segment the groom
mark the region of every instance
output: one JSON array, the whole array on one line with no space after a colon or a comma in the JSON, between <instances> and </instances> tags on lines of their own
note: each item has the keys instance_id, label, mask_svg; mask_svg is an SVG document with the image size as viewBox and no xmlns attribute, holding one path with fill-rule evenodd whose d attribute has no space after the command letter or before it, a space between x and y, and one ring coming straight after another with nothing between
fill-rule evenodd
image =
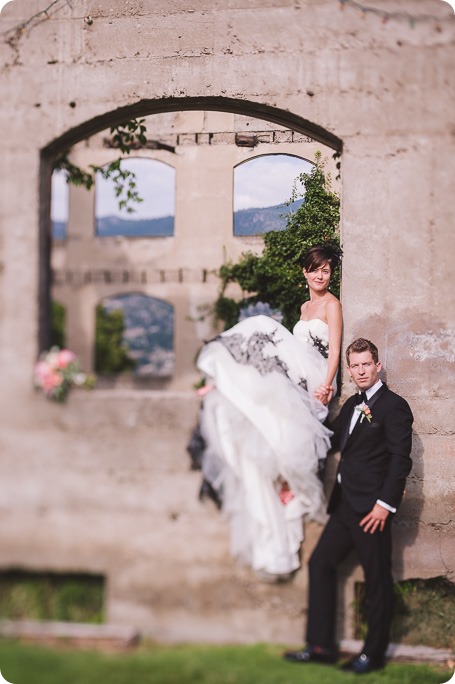
<instances>
[{"instance_id":1,"label":"groom","mask_svg":"<svg viewBox=\"0 0 455 684\"><path fill-rule=\"evenodd\" d=\"M393 582L391 572L391 520L402 499L406 478L412 467L410 455L413 416L407 402L389 389L379 378L380 365L377 347L367 339L359 338L346 349L348 372L360 391L345 402L338 417L330 427L334 432L332 446L339 447L341 455L334 489L329 502L328 511L331 515L309 562L309 598L307 632L307 645L303 650L285 653L283 658L295 662L335 663L337 659L335 638L336 594L336 567L352 549L356 551L365 575L366 598L368 606L368 629L362 652L343 666L343 670L363 674L383 667L385 654L388 644L393 602Z\"/></svg>"}]
</instances>

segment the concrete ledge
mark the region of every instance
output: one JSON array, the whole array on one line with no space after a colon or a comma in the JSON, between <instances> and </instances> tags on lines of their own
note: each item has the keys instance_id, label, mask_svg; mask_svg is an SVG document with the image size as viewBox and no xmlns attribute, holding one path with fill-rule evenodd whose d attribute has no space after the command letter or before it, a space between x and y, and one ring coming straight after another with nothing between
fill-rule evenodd
<instances>
[{"instance_id":1,"label":"concrete ledge","mask_svg":"<svg viewBox=\"0 0 455 684\"><path fill-rule=\"evenodd\" d=\"M61 640L80 646L108 646L114 648L128 648L138 643L140 637L139 632L131 627L118 625L103 625L80 623L45 621L13 620L1 620L0 625L0 636L32 641L40 641L51 643Z\"/></svg>"},{"instance_id":2,"label":"concrete ledge","mask_svg":"<svg viewBox=\"0 0 455 684\"><path fill-rule=\"evenodd\" d=\"M397 662L397 660L410 661L444 663L455 660L455 654L449 650L437 649L421 645L390 644L387 650L386 657ZM352 655L361 652L363 642L354 640L342 640L340 644L340 652Z\"/></svg>"}]
</instances>

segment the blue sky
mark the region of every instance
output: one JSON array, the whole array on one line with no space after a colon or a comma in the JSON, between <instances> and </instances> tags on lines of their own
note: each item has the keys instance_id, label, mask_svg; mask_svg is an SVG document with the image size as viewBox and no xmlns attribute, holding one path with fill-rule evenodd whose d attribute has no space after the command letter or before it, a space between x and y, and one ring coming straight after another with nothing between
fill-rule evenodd
<instances>
[{"instance_id":1,"label":"blue sky","mask_svg":"<svg viewBox=\"0 0 455 684\"><path fill-rule=\"evenodd\" d=\"M234 171L234 211L241 209L265 207L280 204L289 199L295 178L302 172L308 172L311 168L311 163L300 158L287 155L268 155L255 158L236 167ZM131 215L119 212L118 205L111 183L99 177L96 182L96 215L100 217L112 215L136 219L155 218L174 214L174 195L172 191L175 186L175 170L167 164L150 160L129 158L123 163L123 167L136 172L138 191L145 201L135 206L136 212ZM68 187L63 173L54 173L52 187L52 221L65 221L67 217L68 197Z\"/></svg>"}]
</instances>

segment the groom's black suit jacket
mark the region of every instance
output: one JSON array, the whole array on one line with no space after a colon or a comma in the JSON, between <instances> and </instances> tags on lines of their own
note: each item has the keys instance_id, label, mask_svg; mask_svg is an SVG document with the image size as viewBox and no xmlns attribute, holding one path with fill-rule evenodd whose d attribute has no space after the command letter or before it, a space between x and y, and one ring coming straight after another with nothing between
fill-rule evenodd
<instances>
[{"instance_id":1,"label":"groom's black suit jacket","mask_svg":"<svg viewBox=\"0 0 455 684\"><path fill-rule=\"evenodd\" d=\"M335 486L329 501L328 509L329 513L333 512L339 500L341 491L353 510L359 513L369 513L378 499L397 509L403 496L406 478L413 466L410 456L411 448L413 415L407 402L383 384L379 389L367 402L371 412L371 423L365 418L361 421L359 417L353 431L349 435L349 428L356 401L356 395L352 396L344 404L338 416L330 426L333 431L332 446L340 449L341 454ZM338 480L338 472L341 477L341 486Z\"/></svg>"}]
</instances>

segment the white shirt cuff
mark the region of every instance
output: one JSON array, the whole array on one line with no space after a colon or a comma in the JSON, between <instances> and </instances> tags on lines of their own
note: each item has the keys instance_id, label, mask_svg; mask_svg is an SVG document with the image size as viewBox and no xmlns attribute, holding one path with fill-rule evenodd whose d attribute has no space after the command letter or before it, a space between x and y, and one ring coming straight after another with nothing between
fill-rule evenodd
<instances>
[{"instance_id":1,"label":"white shirt cuff","mask_svg":"<svg viewBox=\"0 0 455 684\"><path fill-rule=\"evenodd\" d=\"M328 414L328 407L323 404L319 400L315 400L314 404L317 418L320 422L324 422Z\"/></svg>"},{"instance_id":2,"label":"white shirt cuff","mask_svg":"<svg viewBox=\"0 0 455 684\"><path fill-rule=\"evenodd\" d=\"M397 509L384 502L383 501L378 499L376 503L387 510L392 513L396 513Z\"/></svg>"}]
</instances>

